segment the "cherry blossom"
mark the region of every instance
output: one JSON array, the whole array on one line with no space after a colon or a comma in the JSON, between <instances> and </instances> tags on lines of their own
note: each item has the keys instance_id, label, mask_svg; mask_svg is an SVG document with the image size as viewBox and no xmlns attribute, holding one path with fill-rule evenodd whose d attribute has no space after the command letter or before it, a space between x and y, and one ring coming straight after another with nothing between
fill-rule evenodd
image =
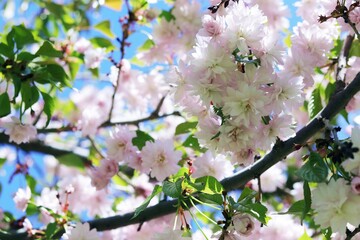
<instances>
[{"instance_id":1,"label":"cherry blossom","mask_svg":"<svg viewBox=\"0 0 360 240\"><path fill-rule=\"evenodd\" d=\"M12 118L11 116L11 122L5 122L4 121L3 126L5 129L5 134L9 135L9 140L18 144L25 143L29 142L30 140L35 138L37 134L37 130L36 129L33 125L21 123L19 119L13 116Z\"/></svg>"},{"instance_id":2,"label":"cherry blossom","mask_svg":"<svg viewBox=\"0 0 360 240\"><path fill-rule=\"evenodd\" d=\"M66 228L66 233L64 233L63 238L67 240L96 240L100 239L100 238L97 233L96 229L90 229L89 223L83 223L85 224L79 223L78 222L74 228L70 227Z\"/></svg>"},{"instance_id":3,"label":"cherry blossom","mask_svg":"<svg viewBox=\"0 0 360 240\"><path fill-rule=\"evenodd\" d=\"M15 194L13 198L14 202L15 202L16 208L24 212L26 209L28 205L28 203L31 197L31 191L29 187L27 185L26 189L20 188L18 190Z\"/></svg>"},{"instance_id":4,"label":"cherry blossom","mask_svg":"<svg viewBox=\"0 0 360 240\"><path fill-rule=\"evenodd\" d=\"M157 180L162 181L167 177L177 172L181 168L177 164L181 157L181 151L174 151L172 141L168 139L169 140L158 140L154 142L148 141L141 151L142 165L147 171L151 171L151 176L156 178Z\"/></svg>"}]
</instances>

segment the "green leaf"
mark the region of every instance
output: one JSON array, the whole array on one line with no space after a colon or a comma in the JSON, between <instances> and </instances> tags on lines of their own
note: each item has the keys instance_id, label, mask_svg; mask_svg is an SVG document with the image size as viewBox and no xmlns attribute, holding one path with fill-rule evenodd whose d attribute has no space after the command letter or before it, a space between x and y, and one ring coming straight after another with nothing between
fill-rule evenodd
<instances>
[{"instance_id":1,"label":"green leaf","mask_svg":"<svg viewBox=\"0 0 360 240\"><path fill-rule=\"evenodd\" d=\"M297 172L298 175L303 178L304 181L311 182L323 182L327 179L328 173L328 168L326 164L322 158L318 153L312 152L311 152L308 160Z\"/></svg>"},{"instance_id":2,"label":"green leaf","mask_svg":"<svg viewBox=\"0 0 360 240\"><path fill-rule=\"evenodd\" d=\"M224 190L222 185L221 184L215 177L209 176L206 176L198 178L195 181L195 183L199 183L203 185L204 189L200 191L202 191L204 193L214 194L212 193L222 194L223 190Z\"/></svg>"},{"instance_id":3,"label":"green leaf","mask_svg":"<svg viewBox=\"0 0 360 240\"><path fill-rule=\"evenodd\" d=\"M32 193L36 192L35 191L36 183L35 177L34 179L31 175L26 175L26 178L25 176L27 184L29 187Z\"/></svg>"},{"instance_id":4,"label":"green leaf","mask_svg":"<svg viewBox=\"0 0 360 240\"><path fill-rule=\"evenodd\" d=\"M185 122L180 124L176 127L175 134L175 135L184 134L184 133L188 133L193 129L195 129L198 123L199 122Z\"/></svg>"},{"instance_id":5,"label":"green leaf","mask_svg":"<svg viewBox=\"0 0 360 240\"><path fill-rule=\"evenodd\" d=\"M44 92L41 92L44 101L44 105L43 110L44 112L47 116L47 120L45 126L46 127L47 127L50 121L55 108L55 102L53 98L48 94Z\"/></svg>"},{"instance_id":6,"label":"green leaf","mask_svg":"<svg viewBox=\"0 0 360 240\"><path fill-rule=\"evenodd\" d=\"M161 18L165 18L167 22L169 22L176 19L175 16L170 12L172 11L168 11L162 10L162 11L159 16Z\"/></svg>"},{"instance_id":7,"label":"green leaf","mask_svg":"<svg viewBox=\"0 0 360 240\"><path fill-rule=\"evenodd\" d=\"M81 65L80 62L70 62L68 63L71 79L74 80L75 80L77 74L79 70Z\"/></svg>"},{"instance_id":8,"label":"green leaf","mask_svg":"<svg viewBox=\"0 0 360 240\"><path fill-rule=\"evenodd\" d=\"M39 214L40 211L39 211L38 207L34 204L29 202L26 209L26 215L30 216L34 215Z\"/></svg>"},{"instance_id":9,"label":"green leaf","mask_svg":"<svg viewBox=\"0 0 360 240\"><path fill-rule=\"evenodd\" d=\"M100 73L99 68L89 68L88 70L91 72L93 77L95 78L99 78L100 77Z\"/></svg>"},{"instance_id":10,"label":"green leaf","mask_svg":"<svg viewBox=\"0 0 360 240\"><path fill-rule=\"evenodd\" d=\"M140 46L138 50L141 51L146 51L152 48L155 44L155 42L153 40L149 39L147 39L141 47Z\"/></svg>"},{"instance_id":11,"label":"green leaf","mask_svg":"<svg viewBox=\"0 0 360 240\"><path fill-rule=\"evenodd\" d=\"M69 78L66 73L62 66L61 66L57 64L48 64L46 67L47 72L50 73L51 77L51 78L54 82L58 82L66 86L69 86L70 88L70 84L68 81Z\"/></svg>"},{"instance_id":12,"label":"green leaf","mask_svg":"<svg viewBox=\"0 0 360 240\"><path fill-rule=\"evenodd\" d=\"M355 39L352 44L350 50L349 57L355 56L356 57L360 57L360 43L359 39Z\"/></svg>"},{"instance_id":13,"label":"green leaf","mask_svg":"<svg viewBox=\"0 0 360 240\"><path fill-rule=\"evenodd\" d=\"M11 113L11 106L9 97L7 93L8 92L5 92L0 95L0 118L6 116Z\"/></svg>"},{"instance_id":14,"label":"green leaf","mask_svg":"<svg viewBox=\"0 0 360 240\"><path fill-rule=\"evenodd\" d=\"M237 202L243 204L247 204L252 203L252 199L258 194L257 192L247 187L245 187L242 191L240 196Z\"/></svg>"},{"instance_id":15,"label":"green leaf","mask_svg":"<svg viewBox=\"0 0 360 240\"><path fill-rule=\"evenodd\" d=\"M32 32L23 25L19 25L17 26L13 26L13 27L8 36L13 37L14 41L16 44L16 48L20 50L21 49L25 46L23 45L34 43L36 42L32 33ZM8 45L9 43L9 38L8 40Z\"/></svg>"},{"instance_id":16,"label":"green leaf","mask_svg":"<svg viewBox=\"0 0 360 240\"><path fill-rule=\"evenodd\" d=\"M108 7L114 10L120 11L122 9L123 1L124 0L105 0L104 6Z\"/></svg>"},{"instance_id":17,"label":"green leaf","mask_svg":"<svg viewBox=\"0 0 360 240\"><path fill-rule=\"evenodd\" d=\"M135 12L139 10L148 6L147 0L130 0L130 5L132 6L133 12Z\"/></svg>"},{"instance_id":18,"label":"green leaf","mask_svg":"<svg viewBox=\"0 0 360 240\"><path fill-rule=\"evenodd\" d=\"M140 213L146 209L153 197L154 197L162 192L162 187L158 185L155 185L155 186L152 193L145 199L144 203L135 209L134 216L131 218L133 219L137 217Z\"/></svg>"},{"instance_id":19,"label":"green leaf","mask_svg":"<svg viewBox=\"0 0 360 240\"><path fill-rule=\"evenodd\" d=\"M0 168L3 166L7 159L5 158L0 158Z\"/></svg>"},{"instance_id":20,"label":"green leaf","mask_svg":"<svg viewBox=\"0 0 360 240\"><path fill-rule=\"evenodd\" d=\"M1 54L6 57L10 59L14 59L15 54L14 53L13 48L10 47L4 43L0 43L0 54Z\"/></svg>"},{"instance_id":21,"label":"green leaf","mask_svg":"<svg viewBox=\"0 0 360 240\"><path fill-rule=\"evenodd\" d=\"M288 210L288 211L281 213L279 213L280 215L285 214L291 214L295 215L300 214L298 215L302 214L305 208L305 200L300 200L295 202L294 202Z\"/></svg>"},{"instance_id":22,"label":"green leaf","mask_svg":"<svg viewBox=\"0 0 360 240\"><path fill-rule=\"evenodd\" d=\"M182 185L183 179L179 178L176 182L164 181L163 185L163 189L162 190L166 195L171 197L174 198L180 198L182 194Z\"/></svg>"},{"instance_id":23,"label":"green leaf","mask_svg":"<svg viewBox=\"0 0 360 240\"><path fill-rule=\"evenodd\" d=\"M29 108L38 101L39 97L39 91L36 86L32 85L32 86L27 82L23 82L21 87L21 91L22 101L23 101L25 106L25 110Z\"/></svg>"},{"instance_id":24,"label":"green leaf","mask_svg":"<svg viewBox=\"0 0 360 240\"><path fill-rule=\"evenodd\" d=\"M148 134L140 130L136 130L136 138L135 136L132 140L133 145L137 146L140 151L145 145L147 141L155 142L154 141L154 139Z\"/></svg>"},{"instance_id":25,"label":"green leaf","mask_svg":"<svg viewBox=\"0 0 360 240\"><path fill-rule=\"evenodd\" d=\"M256 202L257 203L250 204L246 206L250 208L250 211L248 213L257 219L262 223L266 225L269 219L266 215L267 209L265 206L260 203Z\"/></svg>"},{"instance_id":26,"label":"green leaf","mask_svg":"<svg viewBox=\"0 0 360 240\"><path fill-rule=\"evenodd\" d=\"M331 48L331 52L330 50L332 56L337 57L339 56L342 49L343 43L343 39L342 41L339 37L334 43L334 46L332 50Z\"/></svg>"},{"instance_id":27,"label":"green leaf","mask_svg":"<svg viewBox=\"0 0 360 240\"><path fill-rule=\"evenodd\" d=\"M334 83L328 83L325 90L325 97L328 102L330 98L334 92L336 88L336 84Z\"/></svg>"},{"instance_id":28,"label":"green leaf","mask_svg":"<svg viewBox=\"0 0 360 240\"><path fill-rule=\"evenodd\" d=\"M109 20L104 20L106 21L103 21L95 25L94 28L98 30L107 36L111 38L113 38L116 36L112 33L111 29L111 25Z\"/></svg>"},{"instance_id":29,"label":"green leaf","mask_svg":"<svg viewBox=\"0 0 360 240\"><path fill-rule=\"evenodd\" d=\"M304 199L304 207L302 212L301 223L306 216L306 214L310 211L311 207L312 200L311 199L311 191L309 185L307 181L304 181L303 187Z\"/></svg>"},{"instance_id":30,"label":"green leaf","mask_svg":"<svg viewBox=\"0 0 360 240\"><path fill-rule=\"evenodd\" d=\"M315 88L312 93L311 96L308 106L309 115L311 119L315 117L322 109L323 106L322 105L321 99L320 90L319 88Z\"/></svg>"},{"instance_id":31,"label":"green leaf","mask_svg":"<svg viewBox=\"0 0 360 240\"><path fill-rule=\"evenodd\" d=\"M304 232L303 235L299 238L297 239L300 240L312 240L312 239L307 233L305 229L304 228Z\"/></svg>"},{"instance_id":32,"label":"green leaf","mask_svg":"<svg viewBox=\"0 0 360 240\"><path fill-rule=\"evenodd\" d=\"M93 37L95 38L91 38L90 41L94 47L105 48L108 50L106 51L114 50L115 48L111 41L106 38L98 37Z\"/></svg>"},{"instance_id":33,"label":"green leaf","mask_svg":"<svg viewBox=\"0 0 360 240\"><path fill-rule=\"evenodd\" d=\"M112 177L113 182L118 185L121 186L128 186L128 184L124 179L123 180L120 176L116 175Z\"/></svg>"},{"instance_id":34,"label":"green leaf","mask_svg":"<svg viewBox=\"0 0 360 240\"><path fill-rule=\"evenodd\" d=\"M204 193L200 193L199 195L199 199L203 202L211 204L222 205L223 203L223 199L222 194L212 194Z\"/></svg>"},{"instance_id":35,"label":"green leaf","mask_svg":"<svg viewBox=\"0 0 360 240\"><path fill-rule=\"evenodd\" d=\"M192 134L190 135L189 135L187 139L184 141L183 146L192 148L192 149L200 152L204 152L207 150L204 148L200 147L200 145L197 138Z\"/></svg>"},{"instance_id":36,"label":"green leaf","mask_svg":"<svg viewBox=\"0 0 360 240\"><path fill-rule=\"evenodd\" d=\"M63 56L63 53L60 51L55 49L55 48L52 43L51 43L48 41L44 41L44 42L37 52L36 51L36 55L38 55L50 57L59 58Z\"/></svg>"},{"instance_id":37,"label":"green leaf","mask_svg":"<svg viewBox=\"0 0 360 240\"><path fill-rule=\"evenodd\" d=\"M84 163L81 157L75 154L71 153L69 154L67 154L57 157L58 161L62 164L71 167L76 167L82 169L84 169Z\"/></svg>"},{"instance_id":38,"label":"green leaf","mask_svg":"<svg viewBox=\"0 0 360 240\"><path fill-rule=\"evenodd\" d=\"M17 55L17 60L20 61L24 61L29 62L36 58L37 56L28 52L22 52Z\"/></svg>"},{"instance_id":39,"label":"green leaf","mask_svg":"<svg viewBox=\"0 0 360 240\"><path fill-rule=\"evenodd\" d=\"M52 237L55 232L57 228L57 223L55 222L51 223L50 222L47 226L45 231L46 239L52 239Z\"/></svg>"}]
</instances>

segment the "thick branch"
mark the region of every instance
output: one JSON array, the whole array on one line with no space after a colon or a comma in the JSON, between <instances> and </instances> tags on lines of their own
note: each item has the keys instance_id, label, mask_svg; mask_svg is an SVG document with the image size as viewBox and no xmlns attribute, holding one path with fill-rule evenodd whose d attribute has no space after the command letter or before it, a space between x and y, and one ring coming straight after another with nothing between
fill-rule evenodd
<instances>
[{"instance_id":1,"label":"thick branch","mask_svg":"<svg viewBox=\"0 0 360 240\"><path fill-rule=\"evenodd\" d=\"M283 142L281 141L277 142L271 151L260 160L231 177L225 179L221 181L226 191L230 191L238 188L260 175L278 162L286 158L287 155L296 150L295 146L299 144L302 145L325 126L324 121L332 118L344 108L355 94L360 91L360 71L351 83L343 90L335 94L326 107L311 121L307 125L297 132L295 136ZM132 219L134 212L123 215L93 220L89 222L91 228L95 228L99 231L109 230L118 228L151 220L175 212L177 200L161 202L155 206L149 207L142 212L139 217ZM2 236L1 231L0 234L1 239L24 239L24 233L15 235Z\"/></svg>"}]
</instances>

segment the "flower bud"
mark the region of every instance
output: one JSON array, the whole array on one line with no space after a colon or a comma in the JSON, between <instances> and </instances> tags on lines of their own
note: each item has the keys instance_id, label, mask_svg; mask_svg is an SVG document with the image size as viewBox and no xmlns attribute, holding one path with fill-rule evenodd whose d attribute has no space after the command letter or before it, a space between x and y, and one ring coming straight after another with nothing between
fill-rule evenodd
<instances>
[{"instance_id":1,"label":"flower bud","mask_svg":"<svg viewBox=\"0 0 360 240\"><path fill-rule=\"evenodd\" d=\"M232 224L234 228L237 233L242 235L249 236L253 230L254 228L254 223L250 216L246 214L236 214L233 216L232 223Z\"/></svg>"},{"instance_id":2,"label":"flower bud","mask_svg":"<svg viewBox=\"0 0 360 240\"><path fill-rule=\"evenodd\" d=\"M356 177L354 177L351 182L351 187L353 192L358 195L360 194L360 177L358 176Z\"/></svg>"}]
</instances>

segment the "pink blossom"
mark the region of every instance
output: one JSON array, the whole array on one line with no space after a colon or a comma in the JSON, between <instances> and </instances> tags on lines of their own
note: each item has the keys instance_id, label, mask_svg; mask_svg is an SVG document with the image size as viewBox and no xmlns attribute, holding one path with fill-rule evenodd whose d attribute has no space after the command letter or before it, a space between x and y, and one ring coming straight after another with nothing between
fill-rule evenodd
<instances>
[{"instance_id":1,"label":"pink blossom","mask_svg":"<svg viewBox=\"0 0 360 240\"><path fill-rule=\"evenodd\" d=\"M360 194L360 177L357 176L353 178L351 182L351 187L353 192L358 195Z\"/></svg>"},{"instance_id":2,"label":"pink blossom","mask_svg":"<svg viewBox=\"0 0 360 240\"><path fill-rule=\"evenodd\" d=\"M29 124L22 124L19 119L13 116L11 118L12 122L6 122L3 124L5 129L5 134L9 135L9 140L10 142L14 142L18 144L25 143L29 142L30 140L35 138L37 134L37 131L35 127Z\"/></svg>"},{"instance_id":3,"label":"pink blossom","mask_svg":"<svg viewBox=\"0 0 360 240\"><path fill-rule=\"evenodd\" d=\"M209 176L213 176L218 179L222 179L229 176L233 173L234 168L230 162L224 155L218 154L215 156L209 151L205 152L202 156L195 159L193 163L194 165L195 170L193 174L194 177Z\"/></svg>"},{"instance_id":4,"label":"pink blossom","mask_svg":"<svg viewBox=\"0 0 360 240\"><path fill-rule=\"evenodd\" d=\"M70 226L66 228L66 232L62 237L67 240L100 240L100 239L95 228L90 230L90 226L87 222L83 224L79 222L78 222L75 227L70 227Z\"/></svg>"},{"instance_id":5,"label":"pink blossom","mask_svg":"<svg viewBox=\"0 0 360 240\"><path fill-rule=\"evenodd\" d=\"M225 28L225 19L222 17L221 16L216 18L216 20L214 17L210 15L204 15L202 18L202 26L203 28L199 30L198 34L199 36L208 37L215 37L215 38L224 32Z\"/></svg>"},{"instance_id":6,"label":"pink blossom","mask_svg":"<svg viewBox=\"0 0 360 240\"><path fill-rule=\"evenodd\" d=\"M127 163L131 162L136 156L136 153L137 149L132 143L132 139L136 136L135 132L130 130L129 127L125 126L115 126L113 130L110 132L110 136L107 140L107 149L108 149L107 153L109 158L115 160L119 162L123 161Z\"/></svg>"},{"instance_id":7,"label":"pink blossom","mask_svg":"<svg viewBox=\"0 0 360 240\"><path fill-rule=\"evenodd\" d=\"M84 53L85 56L84 57L85 66L88 68L92 69L97 68L99 67L101 62L105 56L106 54L105 49L103 48L88 48Z\"/></svg>"},{"instance_id":8,"label":"pink blossom","mask_svg":"<svg viewBox=\"0 0 360 240\"><path fill-rule=\"evenodd\" d=\"M15 194L15 195L13 198L13 199L15 203L16 208L22 211L25 211L28 205L28 203L31 197L31 191L29 187L27 185L26 189L19 188Z\"/></svg>"},{"instance_id":9,"label":"pink blossom","mask_svg":"<svg viewBox=\"0 0 360 240\"><path fill-rule=\"evenodd\" d=\"M274 192L278 188L282 189L284 186L286 182L287 178L283 170L284 165L280 163L278 163L270 168L266 171L260 176L261 182L261 188L263 192ZM258 190L258 182L255 178L255 180L252 180L253 185L255 190Z\"/></svg>"},{"instance_id":10,"label":"pink blossom","mask_svg":"<svg viewBox=\"0 0 360 240\"><path fill-rule=\"evenodd\" d=\"M74 45L74 50L80 53L85 53L85 51L87 51L91 46L91 42L88 40L84 38L81 38L77 40Z\"/></svg>"},{"instance_id":11,"label":"pink blossom","mask_svg":"<svg viewBox=\"0 0 360 240\"><path fill-rule=\"evenodd\" d=\"M97 191L105 188L109 183L110 182L110 178L106 177L102 171L97 168L92 168L89 173L89 174L91 178L91 185L95 187Z\"/></svg>"},{"instance_id":12,"label":"pink blossom","mask_svg":"<svg viewBox=\"0 0 360 240\"><path fill-rule=\"evenodd\" d=\"M162 181L167 177L171 175L176 173L180 168L177 164L180 159L181 161L181 155L182 155L180 151L174 151L173 142L169 139L167 140L158 140L154 142L148 141L141 151L141 155L143 163L142 164L145 169L151 170L151 176L156 178L157 180Z\"/></svg>"}]
</instances>

